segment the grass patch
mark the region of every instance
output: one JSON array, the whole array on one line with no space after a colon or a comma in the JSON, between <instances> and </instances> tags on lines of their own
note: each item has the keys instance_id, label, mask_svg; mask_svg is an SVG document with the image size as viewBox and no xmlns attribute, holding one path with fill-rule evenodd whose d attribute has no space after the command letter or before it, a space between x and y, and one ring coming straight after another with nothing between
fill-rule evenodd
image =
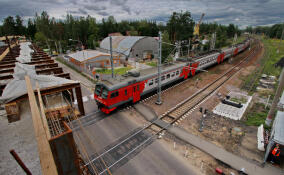
<instances>
[{"instance_id":1,"label":"grass patch","mask_svg":"<svg viewBox=\"0 0 284 175\"><path fill-rule=\"evenodd\" d=\"M248 100L244 97L239 98L233 97L234 98L230 98L229 100L235 102L236 103L240 103L245 104L247 101Z\"/></svg>"},{"instance_id":2,"label":"grass patch","mask_svg":"<svg viewBox=\"0 0 284 175\"><path fill-rule=\"evenodd\" d=\"M146 65L154 67L157 67L157 62L153 61L151 62L147 62Z\"/></svg>"},{"instance_id":3,"label":"grass patch","mask_svg":"<svg viewBox=\"0 0 284 175\"><path fill-rule=\"evenodd\" d=\"M284 43L283 41L280 45L280 40L278 39L268 39L262 38L261 40L263 43L267 53L265 56L266 57L263 61L262 59L261 65L264 65L263 73L269 75L277 76L278 78L281 72L281 68L280 67L276 67L274 66L283 56L284 58ZM277 53L277 51L279 48L279 53Z\"/></svg>"},{"instance_id":4,"label":"grass patch","mask_svg":"<svg viewBox=\"0 0 284 175\"><path fill-rule=\"evenodd\" d=\"M59 57L56 57L55 60L67 66L84 77L86 78L94 84L96 84L97 81L91 78L87 75L82 72L75 67L75 66L68 64L68 62L63 59Z\"/></svg>"},{"instance_id":5,"label":"grass patch","mask_svg":"<svg viewBox=\"0 0 284 175\"><path fill-rule=\"evenodd\" d=\"M247 114L246 117L247 115L247 120L245 122L246 125L253 126L258 126L265 123L266 118L269 110L268 108L266 109L265 110L265 105L260 103L255 103L252 108Z\"/></svg>"},{"instance_id":6,"label":"grass patch","mask_svg":"<svg viewBox=\"0 0 284 175\"><path fill-rule=\"evenodd\" d=\"M279 76L281 72L281 68L279 67L275 67L275 65L284 55L284 43L283 41L280 45L280 40L278 39L272 39L264 37L261 37L260 39L264 46L265 52L263 56L259 62L259 66L248 76L243 78L242 89L248 90L250 95L255 92L257 85L258 87L259 79L261 78L261 74L273 75L274 76L279 77ZM279 49L279 52L276 51Z\"/></svg>"},{"instance_id":7,"label":"grass patch","mask_svg":"<svg viewBox=\"0 0 284 175\"><path fill-rule=\"evenodd\" d=\"M129 67L122 67L124 68L120 68L114 69L114 74L121 75L125 74L125 73L133 68ZM111 74L112 72L112 70L110 69L97 69L96 71L97 73L106 74Z\"/></svg>"}]
</instances>

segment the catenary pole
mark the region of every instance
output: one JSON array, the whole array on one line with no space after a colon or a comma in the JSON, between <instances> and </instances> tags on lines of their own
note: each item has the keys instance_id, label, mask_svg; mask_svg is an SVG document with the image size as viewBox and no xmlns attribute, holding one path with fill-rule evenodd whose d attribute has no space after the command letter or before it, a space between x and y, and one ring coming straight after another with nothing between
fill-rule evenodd
<instances>
[{"instance_id":1,"label":"catenary pole","mask_svg":"<svg viewBox=\"0 0 284 175\"><path fill-rule=\"evenodd\" d=\"M162 52L162 35L160 31L159 32L159 44L158 59L158 90L157 94L158 92L158 97L156 103L156 104L160 105L162 104L161 97L161 68Z\"/></svg>"},{"instance_id":2,"label":"catenary pole","mask_svg":"<svg viewBox=\"0 0 284 175\"><path fill-rule=\"evenodd\" d=\"M113 59L112 46L112 38L110 35L109 39L110 37L110 52L111 66L112 74L112 78L114 78L114 74L113 65Z\"/></svg>"}]
</instances>

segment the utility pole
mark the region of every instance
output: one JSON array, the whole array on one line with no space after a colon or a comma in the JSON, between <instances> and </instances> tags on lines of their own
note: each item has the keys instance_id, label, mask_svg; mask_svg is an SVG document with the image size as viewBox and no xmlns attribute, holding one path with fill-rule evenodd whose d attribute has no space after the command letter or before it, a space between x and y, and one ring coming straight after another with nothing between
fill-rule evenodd
<instances>
[{"instance_id":1,"label":"utility pole","mask_svg":"<svg viewBox=\"0 0 284 175\"><path fill-rule=\"evenodd\" d=\"M279 78L279 84L276 91L272 104L267 116L265 123L268 126L270 126L276 109L278 103L281 95L283 91L284 85L284 68L282 68L282 70L281 74Z\"/></svg>"},{"instance_id":2,"label":"utility pole","mask_svg":"<svg viewBox=\"0 0 284 175\"><path fill-rule=\"evenodd\" d=\"M48 45L48 41L46 39L46 43L48 47L50 55L52 55L51 49L49 43Z\"/></svg>"},{"instance_id":3,"label":"utility pole","mask_svg":"<svg viewBox=\"0 0 284 175\"><path fill-rule=\"evenodd\" d=\"M237 34L235 33L232 45L232 51L231 56L229 60L229 64L230 63L233 61L234 51L235 50L234 47L237 40Z\"/></svg>"},{"instance_id":4,"label":"utility pole","mask_svg":"<svg viewBox=\"0 0 284 175\"><path fill-rule=\"evenodd\" d=\"M59 42L59 49L61 55L62 53L62 48L60 40Z\"/></svg>"},{"instance_id":5,"label":"utility pole","mask_svg":"<svg viewBox=\"0 0 284 175\"><path fill-rule=\"evenodd\" d=\"M210 50L214 50L215 48L216 37L216 33L215 31L212 35L210 46Z\"/></svg>"},{"instance_id":6,"label":"utility pole","mask_svg":"<svg viewBox=\"0 0 284 175\"><path fill-rule=\"evenodd\" d=\"M59 53L59 51L57 45L57 43L54 39L56 50L56 52Z\"/></svg>"},{"instance_id":7,"label":"utility pole","mask_svg":"<svg viewBox=\"0 0 284 175\"><path fill-rule=\"evenodd\" d=\"M11 47L9 38L6 36L5 37L6 41L8 45L9 51L10 52L13 57L14 55L14 54Z\"/></svg>"},{"instance_id":8,"label":"utility pole","mask_svg":"<svg viewBox=\"0 0 284 175\"><path fill-rule=\"evenodd\" d=\"M162 34L159 30L159 44L158 57L159 61L158 59L158 90L157 94L158 92L158 97L156 103L157 105L161 105L162 104L161 97L161 68L162 52Z\"/></svg>"},{"instance_id":9,"label":"utility pole","mask_svg":"<svg viewBox=\"0 0 284 175\"><path fill-rule=\"evenodd\" d=\"M95 51L96 49L96 43L94 39L93 41L93 47Z\"/></svg>"},{"instance_id":10,"label":"utility pole","mask_svg":"<svg viewBox=\"0 0 284 175\"><path fill-rule=\"evenodd\" d=\"M112 78L114 78L114 73L113 64L113 60L112 47L112 36L110 36L110 52L111 58L110 56L111 62L111 66L112 74Z\"/></svg>"},{"instance_id":11,"label":"utility pole","mask_svg":"<svg viewBox=\"0 0 284 175\"><path fill-rule=\"evenodd\" d=\"M187 54L189 58L190 52L190 38L188 41L188 53Z\"/></svg>"}]
</instances>

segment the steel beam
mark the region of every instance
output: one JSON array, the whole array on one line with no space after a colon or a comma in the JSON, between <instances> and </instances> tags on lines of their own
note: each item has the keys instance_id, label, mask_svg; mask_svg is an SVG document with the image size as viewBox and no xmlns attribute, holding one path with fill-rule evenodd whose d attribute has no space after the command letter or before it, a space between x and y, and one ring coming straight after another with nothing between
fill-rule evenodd
<instances>
[{"instance_id":1,"label":"steel beam","mask_svg":"<svg viewBox=\"0 0 284 175\"><path fill-rule=\"evenodd\" d=\"M32 58L31 61L35 61L46 60L50 60L52 58L50 57L41 57L37 58Z\"/></svg>"},{"instance_id":2,"label":"steel beam","mask_svg":"<svg viewBox=\"0 0 284 175\"><path fill-rule=\"evenodd\" d=\"M50 63L54 63L54 60L51 59L51 60L35 61L34 61L26 63L24 64L34 65L39 64Z\"/></svg>"},{"instance_id":3,"label":"steel beam","mask_svg":"<svg viewBox=\"0 0 284 175\"><path fill-rule=\"evenodd\" d=\"M13 75L9 74L11 75L0 76L0 80L4 80L13 79Z\"/></svg>"},{"instance_id":4,"label":"steel beam","mask_svg":"<svg viewBox=\"0 0 284 175\"><path fill-rule=\"evenodd\" d=\"M75 90L77 101L78 107L81 114L81 115L85 115L84 107L82 97L81 87L79 86L75 88Z\"/></svg>"},{"instance_id":5,"label":"steel beam","mask_svg":"<svg viewBox=\"0 0 284 175\"><path fill-rule=\"evenodd\" d=\"M70 74L68 73L62 73L58 74L55 74L55 76L68 79L72 79L70 78Z\"/></svg>"},{"instance_id":6,"label":"steel beam","mask_svg":"<svg viewBox=\"0 0 284 175\"><path fill-rule=\"evenodd\" d=\"M10 68L15 67L15 63L11 63L13 64L4 64L0 65L0 69Z\"/></svg>"},{"instance_id":7,"label":"steel beam","mask_svg":"<svg viewBox=\"0 0 284 175\"><path fill-rule=\"evenodd\" d=\"M35 68L38 69L49 68L53 68L58 67L58 63L49 63L45 64L35 65ZM1 68L1 64L0 66Z\"/></svg>"},{"instance_id":8,"label":"steel beam","mask_svg":"<svg viewBox=\"0 0 284 175\"><path fill-rule=\"evenodd\" d=\"M78 87L80 87L80 83L66 83L68 84L64 84L59 86L55 86L47 88L42 88L40 91L42 96L56 93L71 89ZM25 99L29 97L27 96L29 95L25 94L19 97L12 101L20 101ZM36 90L35 89L35 94L37 94Z\"/></svg>"},{"instance_id":9,"label":"steel beam","mask_svg":"<svg viewBox=\"0 0 284 175\"><path fill-rule=\"evenodd\" d=\"M36 73L39 74L47 74L45 73L50 74L52 74L50 73L55 74L63 73L63 69L61 67L57 67L55 68L49 68L40 70L36 70Z\"/></svg>"},{"instance_id":10,"label":"steel beam","mask_svg":"<svg viewBox=\"0 0 284 175\"><path fill-rule=\"evenodd\" d=\"M15 63L16 61L17 63L17 60L14 60L10 61L0 61L0 65L11 64Z\"/></svg>"},{"instance_id":11,"label":"steel beam","mask_svg":"<svg viewBox=\"0 0 284 175\"><path fill-rule=\"evenodd\" d=\"M0 70L0 74L7 73L14 73L14 69L2 69L4 70Z\"/></svg>"}]
</instances>

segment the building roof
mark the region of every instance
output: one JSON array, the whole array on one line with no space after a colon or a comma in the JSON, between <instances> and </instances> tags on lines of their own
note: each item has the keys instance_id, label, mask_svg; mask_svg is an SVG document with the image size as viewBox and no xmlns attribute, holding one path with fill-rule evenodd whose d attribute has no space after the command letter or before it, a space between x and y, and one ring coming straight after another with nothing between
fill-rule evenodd
<instances>
[{"instance_id":1,"label":"building roof","mask_svg":"<svg viewBox=\"0 0 284 175\"><path fill-rule=\"evenodd\" d=\"M119 53L123 53L125 55L129 55L130 52L132 47L134 46L136 42L144 38L147 38L144 36L112 36L112 41L113 51ZM109 50L110 48L110 41L109 37L105 37L107 38L103 39L101 43L100 42L100 47L104 49Z\"/></svg>"},{"instance_id":2,"label":"building roof","mask_svg":"<svg viewBox=\"0 0 284 175\"><path fill-rule=\"evenodd\" d=\"M282 145L284 145L284 112L280 111L277 111L277 113L274 121L273 130L275 132L271 134L274 134L273 139L273 141Z\"/></svg>"},{"instance_id":3,"label":"building roof","mask_svg":"<svg viewBox=\"0 0 284 175\"><path fill-rule=\"evenodd\" d=\"M68 56L80 62L82 62L102 56L110 56L110 54L102 52L95 50L81 50L83 51L78 51L74 53L68 54Z\"/></svg>"}]
</instances>

